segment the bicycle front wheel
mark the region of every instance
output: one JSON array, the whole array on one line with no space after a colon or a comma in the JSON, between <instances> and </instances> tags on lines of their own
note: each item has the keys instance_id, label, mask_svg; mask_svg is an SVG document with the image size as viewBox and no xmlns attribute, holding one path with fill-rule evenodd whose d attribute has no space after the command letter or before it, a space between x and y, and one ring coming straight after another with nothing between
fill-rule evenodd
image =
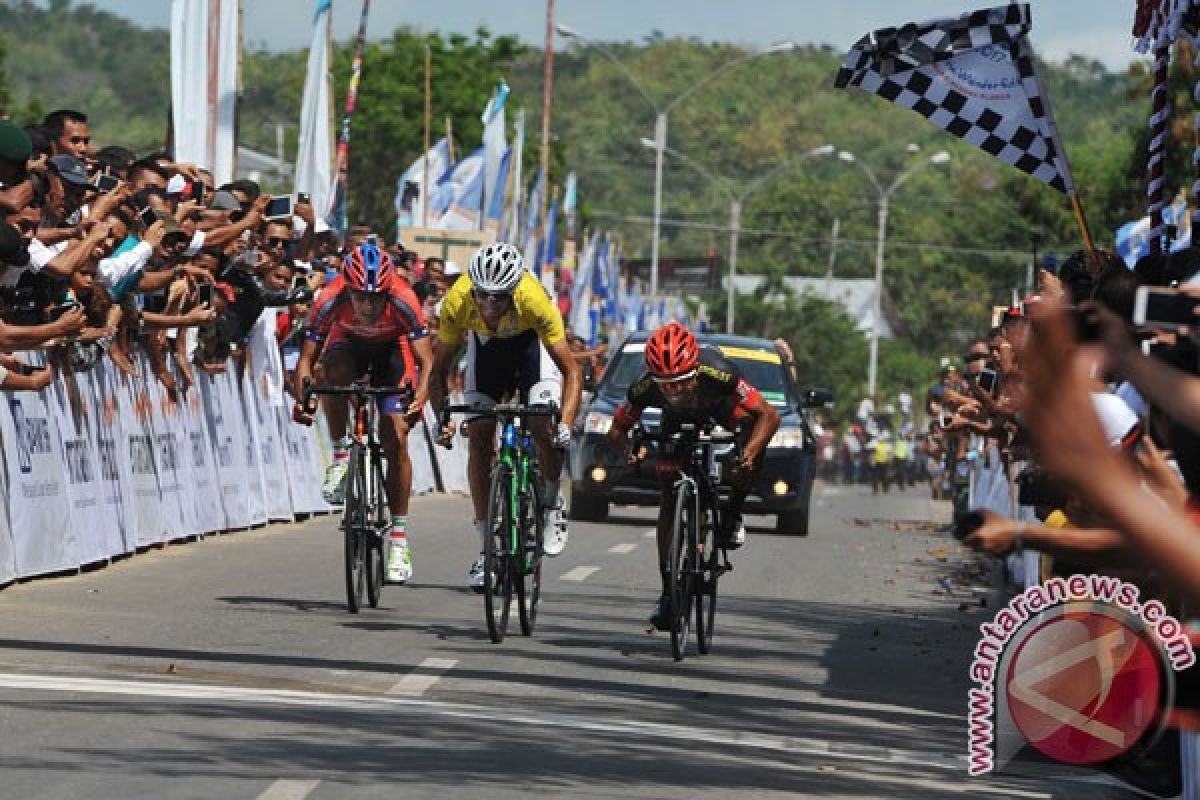
<instances>
[{"instance_id":1,"label":"bicycle front wheel","mask_svg":"<svg viewBox=\"0 0 1200 800\"><path fill-rule=\"evenodd\" d=\"M695 619L697 652L702 655L710 652L715 623L715 616L719 570L719 557L715 539L716 516L709 510L703 513L704 524L700 525L697 546L693 549L691 561L695 564L692 572L695 582Z\"/></svg>"},{"instance_id":2,"label":"bicycle front wheel","mask_svg":"<svg viewBox=\"0 0 1200 800\"><path fill-rule=\"evenodd\" d=\"M357 446L350 452L346 485L345 502L343 516L344 550L344 566L347 606L349 612L357 614L362 604L366 578L365 552L367 545L364 531L368 524L365 466L365 458L361 448Z\"/></svg>"},{"instance_id":3,"label":"bicycle front wheel","mask_svg":"<svg viewBox=\"0 0 1200 800\"><path fill-rule=\"evenodd\" d=\"M693 588L693 576L690 570L689 552L694 550L697 539L697 499L694 488L690 483L682 482L677 489L672 541L668 557L669 580L669 619L672 653L676 661L684 659L690 629Z\"/></svg>"},{"instance_id":4,"label":"bicycle front wheel","mask_svg":"<svg viewBox=\"0 0 1200 800\"><path fill-rule=\"evenodd\" d=\"M389 536L390 522L390 515L387 504L382 464L376 455L371 461L371 483L372 491L367 515L370 534L365 544L366 566L366 592L369 605L373 608L378 608L384 579L384 537Z\"/></svg>"},{"instance_id":5,"label":"bicycle front wheel","mask_svg":"<svg viewBox=\"0 0 1200 800\"><path fill-rule=\"evenodd\" d=\"M510 556L514 524L512 509L514 477L510 468L501 465L493 475L489 495L487 524L488 528L484 543L484 591L485 617L490 638L495 643L500 643L505 636L513 598L513 572L515 566Z\"/></svg>"},{"instance_id":6,"label":"bicycle front wheel","mask_svg":"<svg viewBox=\"0 0 1200 800\"><path fill-rule=\"evenodd\" d=\"M545 517L541 498L540 477L535 474L531 477L529 491L520 499L521 521L519 533L523 548L515 567L519 617L522 635L531 636L536 622L540 594Z\"/></svg>"}]
</instances>

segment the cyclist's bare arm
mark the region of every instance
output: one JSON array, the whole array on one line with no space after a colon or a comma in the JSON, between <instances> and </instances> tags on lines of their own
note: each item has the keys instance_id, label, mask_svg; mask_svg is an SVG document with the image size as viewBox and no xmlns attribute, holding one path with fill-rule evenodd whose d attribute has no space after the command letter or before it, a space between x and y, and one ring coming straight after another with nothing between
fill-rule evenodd
<instances>
[{"instance_id":1,"label":"cyclist's bare arm","mask_svg":"<svg viewBox=\"0 0 1200 800\"><path fill-rule=\"evenodd\" d=\"M744 467L750 468L763 452L780 425L780 417L778 413L757 391L742 407L755 419L749 438L743 452L742 462Z\"/></svg>"},{"instance_id":2,"label":"cyclist's bare arm","mask_svg":"<svg viewBox=\"0 0 1200 800\"><path fill-rule=\"evenodd\" d=\"M305 383L311 381L313 367L320 349L320 343L309 338L305 338L302 345L301 350L294 373L294 396L299 399L303 399Z\"/></svg>"},{"instance_id":3,"label":"cyclist's bare arm","mask_svg":"<svg viewBox=\"0 0 1200 800\"><path fill-rule=\"evenodd\" d=\"M567 426L572 427L577 413L582 391L582 373L579 365L574 358L564 337L553 345L547 346L547 351L563 376L561 422Z\"/></svg>"},{"instance_id":4,"label":"cyclist's bare arm","mask_svg":"<svg viewBox=\"0 0 1200 800\"><path fill-rule=\"evenodd\" d=\"M418 339L410 340L411 348L418 367L418 383L410 407L410 413L419 419L430 396L430 387L435 360L433 348L428 335Z\"/></svg>"}]
</instances>

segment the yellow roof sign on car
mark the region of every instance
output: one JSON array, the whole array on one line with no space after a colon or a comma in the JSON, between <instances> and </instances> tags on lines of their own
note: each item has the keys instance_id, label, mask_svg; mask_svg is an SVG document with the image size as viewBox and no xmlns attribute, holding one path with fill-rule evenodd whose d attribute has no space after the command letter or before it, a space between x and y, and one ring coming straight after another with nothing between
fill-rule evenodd
<instances>
[{"instance_id":1,"label":"yellow roof sign on car","mask_svg":"<svg viewBox=\"0 0 1200 800\"><path fill-rule=\"evenodd\" d=\"M718 345L719 348L723 354L731 358L739 358L747 360L759 361L776 364L781 364L781 357L777 352L773 351L746 348L724 345Z\"/></svg>"}]
</instances>

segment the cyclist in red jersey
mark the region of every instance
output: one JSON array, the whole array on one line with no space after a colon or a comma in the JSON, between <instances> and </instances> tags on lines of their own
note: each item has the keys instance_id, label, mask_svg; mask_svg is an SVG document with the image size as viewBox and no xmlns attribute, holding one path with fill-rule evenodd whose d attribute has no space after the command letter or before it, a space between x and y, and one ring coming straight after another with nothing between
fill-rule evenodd
<instances>
[{"instance_id":1,"label":"cyclist in red jersey","mask_svg":"<svg viewBox=\"0 0 1200 800\"><path fill-rule=\"evenodd\" d=\"M389 582L403 583L412 577L412 561L407 539L407 517L413 471L406 444L410 426L419 420L428 397L428 383L433 361L432 348L420 306L408 284L397 275L389 256L369 241L354 248L345 258L341 274L323 288L315 301L295 372L296 397L303 398L305 382L310 378L319 355L326 383L346 386L370 372L373 386L398 386L415 383L414 399L406 410L399 395L385 395L378 400L381 414L380 439L388 465L386 486L393 527L385 547ZM323 490L327 503L342 503L350 442L348 437L349 399L344 396L326 396L320 400L334 445L334 458L328 469ZM297 404L294 414L297 421L311 425L313 410ZM418 368L415 381L413 358Z\"/></svg>"},{"instance_id":2,"label":"cyclist in red jersey","mask_svg":"<svg viewBox=\"0 0 1200 800\"><path fill-rule=\"evenodd\" d=\"M722 530L717 532L719 545L730 549L739 548L746 538L740 511L755 477L761 471L765 449L781 423L779 415L753 386L744 379L736 365L714 348L700 348L694 335L681 324L673 321L657 329L647 340L644 352L647 372L629 387L626 400L616 411L606 439L623 453L628 445L627 434L648 406L662 409L661 432L672 433L683 423L716 423L736 434L742 445L741 459L732 465L732 497ZM668 564L674 509L674 473L660 473L662 499L656 524L662 592L650 619L657 629L666 630L669 580Z\"/></svg>"}]
</instances>

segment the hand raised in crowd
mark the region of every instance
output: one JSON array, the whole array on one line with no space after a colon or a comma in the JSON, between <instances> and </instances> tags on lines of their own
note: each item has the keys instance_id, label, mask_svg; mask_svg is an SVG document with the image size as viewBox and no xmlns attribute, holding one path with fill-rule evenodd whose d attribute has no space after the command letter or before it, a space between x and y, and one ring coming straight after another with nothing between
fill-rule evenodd
<instances>
[{"instance_id":1,"label":"hand raised in crowd","mask_svg":"<svg viewBox=\"0 0 1200 800\"><path fill-rule=\"evenodd\" d=\"M186 320L185 326L201 326L213 321L216 317L216 313L209 304L203 304L197 306L186 313L183 318Z\"/></svg>"},{"instance_id":2,"label":"hand raised in crowd","mask_svg":"<svg viewBox=\"0 0 1200 800\"><path fill-rule=\"evenodd\" d=\"M152 225L145 229L141 236L142 241L150 245L156 251L160 251L162 241L166 232L166 224L164 220L160 219L155 221Z\"/></svg>"},{"instance_id":3,"label":"hand raised in crowd","mask_svg":"<svg viewBox=\"0 0 1200 800\"><path fill-rule=\"evenodd\" d=\"M253 216L253 223L256 224L260 221L267 207L273 198L270 194L262 193L252 203L247 215L248 218Z\"/></svg>"},{"instance_id":4,"label":"hand raised in crowd","mask_svg":"<svg viewBox=\"0 0 1200 800\"><path fill-rule=\"evenodd\" d=\"M315 223L315 217L313 208L310 201L300 202L298 198L293 205L293 210L295 214L307 224L309 230L312 230Z\"/></svg>"},{"instance_id":5,"label":"hand raised in crowd","mask_svg":"<svg viewBox=\"0 0 1200 800\"><path fill-rule=\"evenodd\" d=\"M86 318L82 306L77 305L62 313L52 324L56 336L73 336L81 332L86 324Z\"/></svg>"},{"instance_id":6,"label":"hand raised in crowd","mask_svg":"<svg viewBox=\"0 0 1200 800\"><path fill-rule=\"evenodd\" d=\"M108 217L111 213L131 196L129 185L122 181L117 184L113 189L96 197L91 204L89 210L89 219L96 220L101 220Z\"/></svg>"},{"instance_id":7,"label":"hand raised in crowd","mask_svg":"<svg viewBox=\"0 0 1200 800\"><path fill-rule=\"evenodd\" d=\"M28 377L30 384L30 389L34 391L39 391L49 386L54 377L54 370L50 363L46 364L32 372Z\"/></svg>"},{"instance_id":8,"label":"hand raised in crowd","mask_svg":"<svg viewBox=\"0 0 1200 800\"><path fill-rule=\"evenodd\" d=\"M1021 355L1029 394L1024 414L1041 463L1054 474L1070 483L1086 480L1090 471L1123 468L1105 438L1089 395L1094 360L1076 345L1073 321L1068 310L1055 300L1038 303L1031 311L1032 333Z\"/></svg>"},{"instance_id":9,"label":"hand raised in crowd","mask_svg":"<svg viewBox=\"0 0 1200 800\"><path fill-rule=\"evenodd\" d=\"M976 550L995 556L1005 556L1016 548L1017 533L1022 523L987 510L980 510L976 512L983 515L984 523L967 535L963 540L964 544Z\"/></svg>"}]
</instances>

